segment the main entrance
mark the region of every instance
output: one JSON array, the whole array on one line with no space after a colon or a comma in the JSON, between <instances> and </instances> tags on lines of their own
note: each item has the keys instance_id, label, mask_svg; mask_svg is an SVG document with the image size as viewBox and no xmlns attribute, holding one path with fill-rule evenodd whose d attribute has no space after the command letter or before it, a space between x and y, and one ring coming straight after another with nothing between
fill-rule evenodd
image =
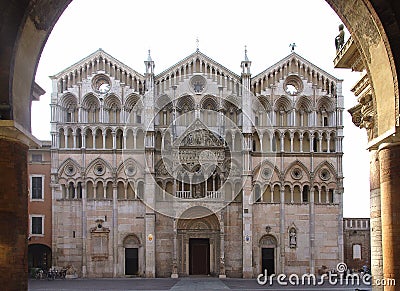
<instances>
[{"instance_id":1,"label":"main entrance","mask_svg":"<svg viewBox=\"0 0 400 291\"><path fill-rule=\"evenodd\" d=\"M176 251L177 257L173 259L177 262L175 269L179 276L198 275L206 275L215 276L219 275L221 271L220 266L220 259L221 255L220 248L221 242L220 223L217 215L206 208L201 206L194 206L185 211L181 216L177 224L177 230Z\"/></svg>"},{"instance_id":2,"label":"main entrance","mask_svg":"<svg viewBox=\"0 0 400 291\"><path fill-rule=\"evenodd\" d=\"M189 275L208 275L210 272L210 243L208 238L189 238Z\"/></svg>"}]
</instances>

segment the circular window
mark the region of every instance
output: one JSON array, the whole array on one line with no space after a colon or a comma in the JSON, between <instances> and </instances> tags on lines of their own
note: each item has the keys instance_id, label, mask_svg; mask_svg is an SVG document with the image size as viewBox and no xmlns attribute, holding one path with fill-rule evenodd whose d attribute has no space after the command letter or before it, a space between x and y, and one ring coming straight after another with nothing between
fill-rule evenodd
<instances>
[{"instance_id":1,"label":"circular window","mask_svg":"<svg viewBox=\"0 0 400 291\"><path fill-rule=\"evenodd\" d=\"M71 164L70 164L66 166L64 170L65 174L69 176L70 176L74 175L76 171L75 167Z\"/></svg>"},{"instance_id":2,"label":"circular window","mask_svg":"<svg viewBox=\"0 0 400 291\"><path fill-rule=\"evenodd\" d=\"M205 91L206 84L206 80L203 76L197 75L193 77L192 78L190 81L190 87L192 91L196 94L200 94Z\"/></svg>"},{"instance_id":3,"label":"circular window","mask_svg":"<svg viewBox=\"0 0 400 291\"><path fill-rule=\"evenodd\" d=\"M97 175L103 175L105 172L105 166L103 164L99 163L95 165L94 168L94 173Z\"/></svg>"},{"instance_id":4,"label":"circular window","mask_svg":"<svg viewBox=\"0 0 400 291\"><path fill-rule=\"evenodd\" d=\"M290 75L292 76L288 76L285 81L283 87L286 93L290 95L297 95L303 91L303 83L301 79L298 76L294 75Z\"/></svg>"},{"instance_id":5,"label":"circular window","mask_svg":"<svg viewBox=\"0 0 400 291\"><path fill-rule=\"evenodd\" d=\"M298 180L302 178L303 176L302 170L299 168L294 168L291 173L292 178Z\"/></svg>"},{"instance_id":6,"label":"circular window","mask_svg":"<svg viewBox=\"0 0 400 291\"><path fill-rule=\"evenodd\" d=\"M326 169L322 169L324 170L321 170L320 174L320 178L323 180L325 180L325 181L330 179L330 172Z\"/></svg>"},{"instance_id":7,"label":"circular window","mask_svg":"<svg viewBox=\"0 0 400 291\"><path fill-rule=\"evenodd\" d=\"M264 168L262 171L262 175L264 178L265 179L269 179L271 176L271 170L268 168Z\"/></svg>"},{"instance_id":8,"label":"circular window","mask_svg":"<svg viewBox=\"0 0 400 291\"><path fill-rule=\"evenodd\" d=\"M134 175L136 171L136 167L132 164L129 164L125 166L125 174L128 176L132 176Z\"/></svg>"},{"instance_id":9,"label":"circular window","mask_svg":"<svg viewBox=\"0 0 400 291\"><path fill-rule=\"evenodd\" d=\"M101 94L105 94L109 92L111 88L111 82L109 78L105 75L101 74L97 75L92 79L92 87L94 91Z\"/></svg>"}]
</instances>

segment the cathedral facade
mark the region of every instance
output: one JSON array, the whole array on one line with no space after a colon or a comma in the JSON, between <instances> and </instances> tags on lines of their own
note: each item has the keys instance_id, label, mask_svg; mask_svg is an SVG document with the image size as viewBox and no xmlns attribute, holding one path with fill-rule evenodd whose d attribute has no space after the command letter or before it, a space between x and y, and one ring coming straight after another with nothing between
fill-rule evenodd
<instances>
[{"instance_id":1,"label":"cathedral facade","mask_svg":"<svg viewBox=\"0 0 400 291\"><path fill-rule=\"evenodd\" d=\"M323 266L334 269L343 259L343 182L342 166L343 110L342 82L294 52L254 77L246 51L241 66L241 74L236 74L198 50L156 76L150 52L145 63L145 73L141 74L100 49L84 59L52 77L51 115L52 155L51 162L53 266L68 266L83 277L122 277L126 276L171 277L201 275L253 278L267 270L268 274L315 273Z\"/></svg>"}]
</instances>

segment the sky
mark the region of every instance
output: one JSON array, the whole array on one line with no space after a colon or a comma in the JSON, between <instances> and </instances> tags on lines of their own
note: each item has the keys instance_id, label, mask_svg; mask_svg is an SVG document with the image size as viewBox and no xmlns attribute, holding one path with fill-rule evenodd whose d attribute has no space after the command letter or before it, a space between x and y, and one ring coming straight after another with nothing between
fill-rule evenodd
<instances>
[{"instance_id":1,"label":"sky","mask_svg":"<svg viewBox=\"0 0 400 291\"><path fill-rule=\"evenodd\" d=\"M248 0L244 1L220 0L191 1L187 0L148 0L144 1L128 0L73 0L62 15L53 30L42 53L35 80L46 92L40 100L32 103L32 133L39 139L50 140L50 99L52 88L49 76L53 75L72 65L100 48L138 72L144 73L144 61L150 48L152 58L155 63L155 74L160 73L195 51L198 45L201 51L235 73L240 74L240 63L244 58L244 47L247 46L247 54L252 63L251 71L254 76L290 54L289 44L296 43L295 52L334 76L343 80L343 94L345 98L343 159L344 183L344 217L369 217L369 155L366 149L367 137L365 130L355 127L347 110L357 104L356 98L350 90L360 77L360 73L344 69L334 69L333 62L336 53L334 42L341 20L324 0ZM349 35L346 29L346 40Z\"/></svg>"}]
</instances>

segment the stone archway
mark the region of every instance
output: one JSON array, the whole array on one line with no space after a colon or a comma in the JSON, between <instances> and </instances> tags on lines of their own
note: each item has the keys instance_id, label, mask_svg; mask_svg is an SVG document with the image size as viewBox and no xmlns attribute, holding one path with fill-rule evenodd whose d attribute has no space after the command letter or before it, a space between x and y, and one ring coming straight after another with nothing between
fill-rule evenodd
<instances>
[{"instance_id":1,"label":"stone archway","mask_svg":"<svg viewBox=\"0 0 400 291\"><path fill-rule=\"evenodd\" d=\"M119 270L120 275L125 276L137 276L142 274L143 272L142 266L144 261L143 256L144 258L144 253L142 245L139 238L134 234L129 234L124 238L123 243L123 247L119 253L120 259L119 261L124 263L119 266Z\"/></svg>"},{"instance_id":2,"label":"stone archway","mask_svg":"<svg viewBox=\"0 0 400 291\"><path fill-rule=\"evenodd\" d=\"M279 270L279 250L277 240L273 235L269 234L262 236L259 242L259 260L260 268L259 273L263 274L267 273L268 276L274 274L279 273L278 268Z\"/></svg>"},{"instance_id":3,"label":"stone archway","mask_svg":"<svg viewBox=\"0 0 400 291\"><path fill-rule=\"evenodd\" d=\"M26 252L27 224L16 222L27 220L26 192L27 182L23 177L27 177L26 158L29 144L33 142L29 134L30 124L30 100L33 90L33 81L40 54L52 29L58 18L72 0L51 1L47 0L28 1L19 0L15 1L6 1L0 5L1 16L0 21L0 121L1 134L0 145L2 153L8 153L0 158L0 171L1 183L10 185L0 193L1 206L0 213L4 226L0 241L4 251L0 259L0 277L6 284L5 289L27 290L27 280L20 280L27 277ZM383 239L385 278L400 278L400 262L394 262L400 252L400 247L397 241L400 236L400 226L394 218L398 214L400 206L393 194L399 187L400 173L395 169L400 162L397 157L398 145L392 143L398 139L399 110L398 73L400 69L400 3L388 0L326 0L344 22L355 40L361 52L373 87L376 109L378 113L377 129L378 142L388 142L380 147L380 153L375 153L372 159L371 189L375 200L380 203L380 191L383 190L382 197L390 198L382 201L382 207L385 211L381 221L384 226ZM13 267L14 281L6 276L10 261L16 262ZM380 204L377 203L372 215L380 217ZM379 176L379 172L387 173ZM17 252L13 251L16 246Z\"/></svg>"},{"instance_id":4,"label":"stone archway","mask_svg":"<svg viewBox=\"0 0 400 291\"><path fill-rule=\"evenodd\" d=\"M196 206L185 211L181 216L177 223L177 259L178 263L177 268L178 274L182 276L193 275L210 275L215 276L220 274L220 259L221 254L220 247L220 225L218 217L209 210L203 207Z\"/></svg>"}]
</instances>

